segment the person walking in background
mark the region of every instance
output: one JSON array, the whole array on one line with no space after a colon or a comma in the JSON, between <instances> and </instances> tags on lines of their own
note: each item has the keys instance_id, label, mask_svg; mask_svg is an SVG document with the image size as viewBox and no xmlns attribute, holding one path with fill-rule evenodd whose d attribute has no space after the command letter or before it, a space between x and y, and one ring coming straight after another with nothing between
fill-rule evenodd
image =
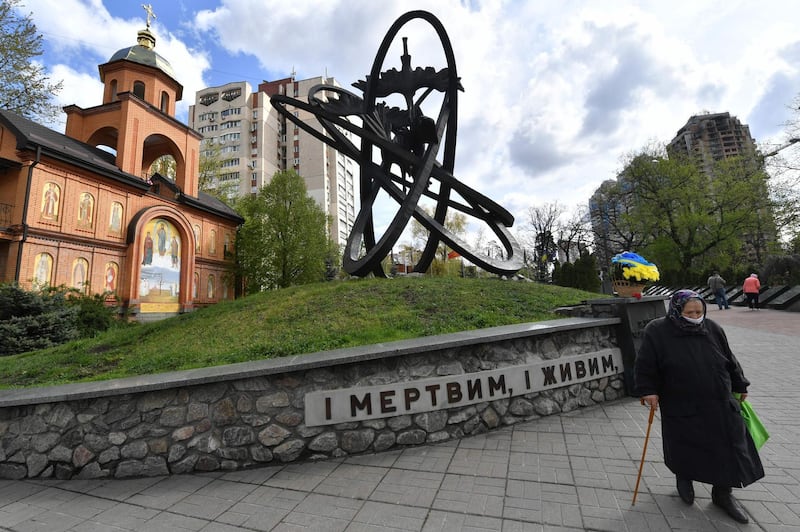
<instances>
[{"instance_id":1,"label":"person walking in background","mask_svg":"<svg viewBox=\"0 0 800 532\"><path fill-rule=\"evenodd\" d=\"M653 320L644 329L641 346L634 362L634 395L651 408L660 407L662 430L663 452L666 466L675 474L678 494L687 505L694 502L694 481L712 484L712 502L739 523L748 523L748 518L743 508L732 494L732 487L744 487L764 477L764 470L754 443L747 430L740 411L740 402L746 398L749 383L730 348L724 331L717 323L707 318L705 302L695 291L679 290L671 297L667 316ZM733 392L741 393L740 399L734 399Z\"/></svg>"},{"instance_id":2,"label":"person walking in background","mask_svg":"<svg viewBox=\"0 0 800 532\"><path fill-rule=\"evenodd\" d=\"M725 288L726 281L720 276L719 272L714 271L712 275L708 278L707 283L715 298L715 301L720 310L730 308L726 295Z\"/></svg>"},{"instance_id":3,"label":"person walking in background","mask_svg":"<svg viewBox=\"0 0 800 532\"><path fill-rule=\"evenodd\" d=\"M749 277L744 280L743 285L743 291L746 297L747 303L751 310L758 310L759 306L759 294L761 286L758 277L756 273L752 273Z\"/></svg>"}]
</instances>

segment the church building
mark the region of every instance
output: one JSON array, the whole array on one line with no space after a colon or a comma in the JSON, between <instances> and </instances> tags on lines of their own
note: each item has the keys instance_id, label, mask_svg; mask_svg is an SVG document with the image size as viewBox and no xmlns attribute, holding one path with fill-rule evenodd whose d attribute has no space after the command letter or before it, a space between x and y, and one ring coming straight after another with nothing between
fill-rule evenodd
<instances>
[{"instance_id":1,"label":"church building","mask_svg":"<svg viewBox=\"0 0 800 532\"><path fill-rule=\"evenodd\" d=\"M13 113L0 110L0 283L17 283L25 289L66 285L90 294L105 294L138 320L155 320L234 297L233 266L235 231L244 220L226 204L198 190L199 158L202 135L174 118L176 102L182 99L182 90L169 63L154 50L156 40L148 25L138 33L138 44L118 51L98 69L104 88L102 104L85 110L73 104L64 108L68 118L64 135ZM174 178L150 172L152 164L166 155L174 161Z\"/></svg>"}]
</instances>

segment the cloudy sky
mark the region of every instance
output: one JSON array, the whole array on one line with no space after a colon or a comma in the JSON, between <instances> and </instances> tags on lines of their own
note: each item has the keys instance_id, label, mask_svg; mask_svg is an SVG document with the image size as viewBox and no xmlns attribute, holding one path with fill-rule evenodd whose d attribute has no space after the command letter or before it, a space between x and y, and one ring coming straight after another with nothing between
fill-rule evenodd
<instances>
[{"instance_id":1,"label":"cloudy sky","mask_svg":"<svg viewBox=\"0 0 800 532\"><path fill-rule=\"evenodd\" d=\"M757 142L766 148L782 144L784 122L792 116L791 105L800 88L800 3L779 0L745 1L579 1L379 0L148 0L157 17L151 27L158 40L156 50L171 62L184 89L184 101L179 103L178 118L183 120L197 90L242 79L256 86L260 81L284 78L294 70L298 79L327 74L346 86L368 74L382 37L397 17L410 9L426 9L440 18L451 40L464 90L459 97L459 136L455 176L515 213L519 227L529 206L557 201L570 209L584 203L601 182L615 176L625 155L653 142L667 143L692 114L728 111L749 125ZM53 78L65 80L59 103L91 107L102 101L97 65L106 62L116 50L135 44L136 32L144 27L145 13L139 0L22 0L44 37L46 53L42 59ZM423 27L408 29L413 66L441 66L441 51Z\"/></svg>"}]
</instances>

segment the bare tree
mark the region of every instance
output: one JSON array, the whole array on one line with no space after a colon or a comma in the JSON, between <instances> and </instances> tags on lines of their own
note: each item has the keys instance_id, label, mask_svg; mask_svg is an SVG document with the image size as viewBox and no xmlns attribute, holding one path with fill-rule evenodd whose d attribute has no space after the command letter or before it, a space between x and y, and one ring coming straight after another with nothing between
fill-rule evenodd
<instances>
[{"instance_id":1,"label":"bare tree","mask_svg":"<svg viewBox=\"0 0 800 532\"><path fill-rule=\"evenodd\" d=\"M549 280L551 266L556 259L557 250L554 235L556 231L559 219L564 212L564 207L557 202L543 204L539 206L532 206L527 209L526 229L529 235L528 243L533 243L533 257L535 264L536 279L541 282L545 282Z\"/></svg>"},{"instance_id":2,"label":"bare tree","mask_svg":"<svg viewBox=\"0 0 800 532\"><path fill-rule=\"evenodd\" d=\"M556 245L560 251L564 254L565 262L573 262L583 254L589 251L591 240L591 228L587 206L579 206L566 221L559 222L556 227Z\"/></svg>"}]
</instances>

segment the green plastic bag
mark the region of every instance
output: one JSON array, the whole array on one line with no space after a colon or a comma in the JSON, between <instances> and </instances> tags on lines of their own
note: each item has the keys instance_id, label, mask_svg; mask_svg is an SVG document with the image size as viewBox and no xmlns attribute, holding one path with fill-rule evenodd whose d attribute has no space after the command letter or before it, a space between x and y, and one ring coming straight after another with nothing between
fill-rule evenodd
<instances>
[{"instance_id":1,"label":"green plastic bag","mask_svg":"<svg viewBox=\"0 0 800 532\"><path fill-rule=\"evenodd\" d=\"M769 438L769 434L754 411L750 403L746 400L740 402L740 410L747 429L755 445L756 449L760 449ZM739 394L734 394L738 401Z\"/></svg>"}]
</instances>

